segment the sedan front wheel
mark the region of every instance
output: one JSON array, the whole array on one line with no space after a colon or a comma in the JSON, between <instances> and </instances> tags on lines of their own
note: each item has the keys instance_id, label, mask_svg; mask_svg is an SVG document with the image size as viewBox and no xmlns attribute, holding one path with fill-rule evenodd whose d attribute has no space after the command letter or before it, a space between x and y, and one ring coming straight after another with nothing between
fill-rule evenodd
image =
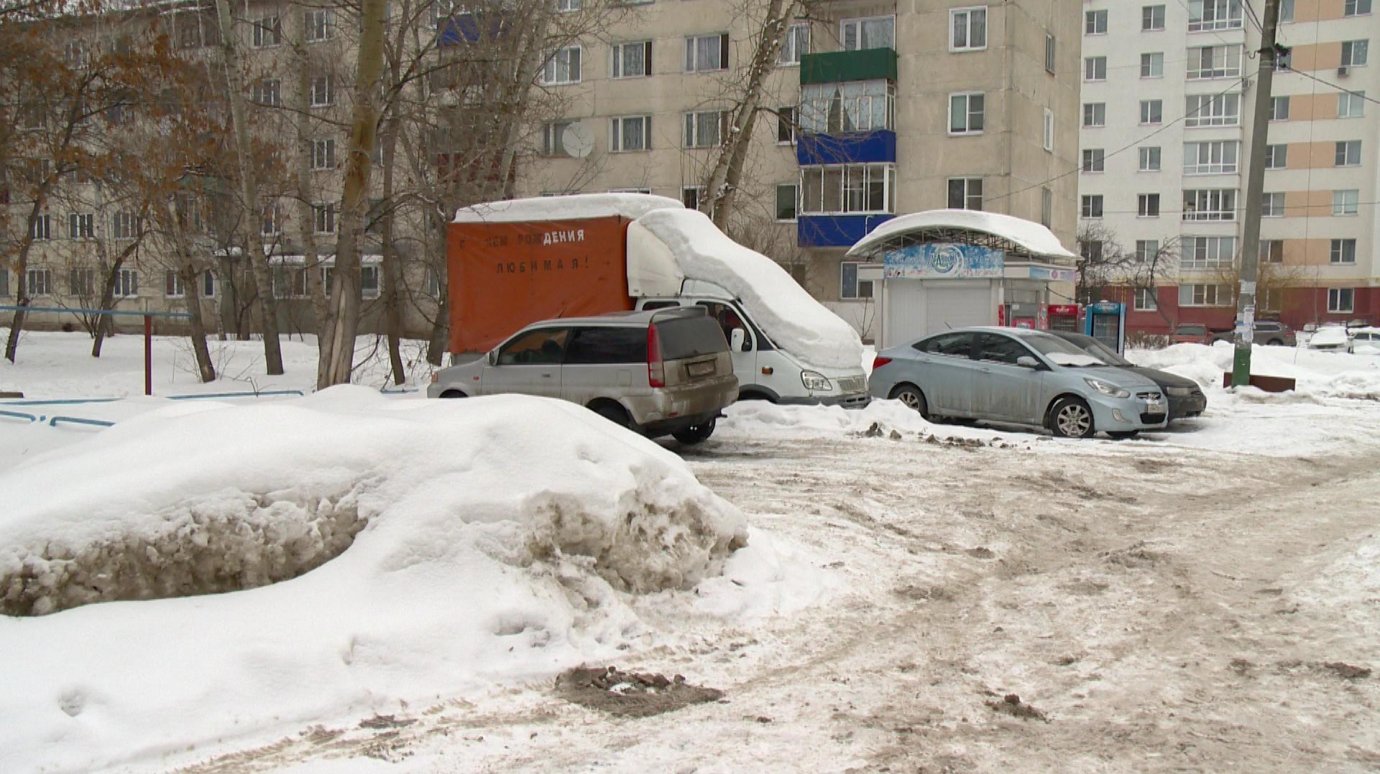
<instances>
[{"instance_id":1,"label":"sedan front wheel","mask_svg":"<svg viewBox=\"0 0 1380 774\"><path fill-rule=\"evenodd\" d=\"M1089 438L1095 431L1091 409L1084 400L1074 397L1065 397L1057 401L1051 411L1051 429L1056 437L1079 438Z\"/></svg>"}]
</instances>

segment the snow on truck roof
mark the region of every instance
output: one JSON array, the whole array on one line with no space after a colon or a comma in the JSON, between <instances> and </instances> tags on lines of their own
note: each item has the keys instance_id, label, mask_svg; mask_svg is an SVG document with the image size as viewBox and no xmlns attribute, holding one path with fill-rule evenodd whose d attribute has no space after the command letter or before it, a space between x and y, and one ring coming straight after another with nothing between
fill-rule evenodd
<instances>
[{"instance_id":1,"label":"snow on truck roof","mask_svg":"<svg viewBox=\"0 0 1380 774\"><path fill-rule=\"evenodd\" d=\"M684 209L683 204L675 199L647 194L623 193L579 194L526 198L475 204L458 210L453 222L509 222L595 218L619 216L632 220L656 209Z\"/></svg>"},{"instance_id":2,"label":"snow on truck roof","mask_svg":"<svg viewBox=\"0 0 1380 774\"><path fill-rule=\"evenodd\" d=\"M930 230L951 229L963 229L983 232L1005 240L1036 258L1047 257L1076 258L1074 254L1065 248L1049 229L1037 223L1004 214L962 209L942 209L901 215L882 224L848 250L847 256L862 256L874 254L893 245L903 237Z\"/></svg>"}]
</instances>

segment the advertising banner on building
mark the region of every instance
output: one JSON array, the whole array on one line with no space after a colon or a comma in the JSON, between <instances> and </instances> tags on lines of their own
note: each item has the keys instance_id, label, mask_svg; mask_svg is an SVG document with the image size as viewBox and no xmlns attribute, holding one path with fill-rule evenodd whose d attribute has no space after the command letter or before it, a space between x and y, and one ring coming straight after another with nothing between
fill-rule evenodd
<instances>
[{"instance_id":1,"label":"advertising banner on building","mask_svg":"<svg viewBox=\"0 0 1380 774\"><path fill-rule=\"evenodd\" d=\"M1004 251L994 250L985 246L947 243L930 243L910 245L885 252L883 259L883 277L888 278L917 278L924 279L947 278L999 278L1003 276L1004 260Z\"/></svg>"}]
</instances>

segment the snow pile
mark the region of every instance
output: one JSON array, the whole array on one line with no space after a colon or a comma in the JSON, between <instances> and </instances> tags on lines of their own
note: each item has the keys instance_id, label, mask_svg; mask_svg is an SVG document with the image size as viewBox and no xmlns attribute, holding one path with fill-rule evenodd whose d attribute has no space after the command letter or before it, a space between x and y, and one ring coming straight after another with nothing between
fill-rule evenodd
<instances>
[{"instance_id":1,"label":"snow pile","mask_svg":"<svg viewBox=\"0 0 1380 774\"><path fill-rule=\"evenodd\" d=\"M670 249L686 277L718 284L740 299L748 312L779 347L812 365L856 371L862 358L862 344L856 330L813 298L775 261L735 242L722 232L700 211L681 209L656 209L636 221L655 235Z\"/></svg>"},{"instance_id":2,"label":"snow pile","mask_svg":"<svg viewBox=\"0 0 1380 774\"><path fill-rule=\"evenodd\" d=\"M399 702L435 701L506 680L542 678L591 658L607 657L646 632L626 593L684 589L719 573L748 533L741 512L699 484L677 456L570 403L512 396L456 401L390 400L364 388L340 387L307 398L267 405L173 404L28 461L0 476L8 501L0 522L0 566L11 585L42 590L25 597L35 612L96 599L126 599L225 590L294 575L293 579L234 593L88 605L40 617L0 617L0 770L102 767L232 735L253 734L328 716L396 708ZM722 609L762 609L744 596L779 596L780 573L751 573L736 566L741 583L715 590ZM93 599L64 589L75 584L94 584Z\"/></svg>"},{"instance_id":3,"label":"snow pile","mask_svg":"<svg viewBox=\"0 0 1380 774\"><path fill-rule=\"evenodd\" d=\"M1252 374L1296 379L1296 387L1291 399L1340 398L1380 400L1380 358L1336 352L1315 351L1302 347L1292 348L1255 345L1252 350ZM1195 380L1207 388L1221 389L1223 374L1231 371L1234 351L1229 342L1218 342L1210 346L1198 344L1176 344L1160 350L1130 350L1127 358L1140 365L1170 371Z\"/></svg>"},{"instance_id":4,"label":"snow pile","mask_svg":"<svg viewBox=\"0 0 1380 774\"><path fill-rule=\"evenodd\" d=\"M513 222L595 218L620 216L632 221L656 209L685 209L681 202L667 197L645 194L619 193L601 193L525 198L477 204L458 209L453 222Z\"/></svg>"}]
</instances>

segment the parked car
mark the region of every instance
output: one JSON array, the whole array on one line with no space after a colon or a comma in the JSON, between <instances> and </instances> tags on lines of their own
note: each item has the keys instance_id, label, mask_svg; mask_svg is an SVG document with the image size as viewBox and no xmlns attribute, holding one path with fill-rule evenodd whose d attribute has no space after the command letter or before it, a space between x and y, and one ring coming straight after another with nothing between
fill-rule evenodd
<instances>
[{"instance_id":1,"label":"parked car","mask_svg":"<svg viewBox=\"0 0 1380 774\"><path fill-rule=\"evenodd\" d=\"M1211 344L1213 340L1213 334L1204 324L1178 324L1170 335L1170 343L1190 343Z\"/></svg>"},{"instance_id":2,"label":"parked car","mask_svg":"<svg viewBox=\"0 0 1380 774\"><path fill-rule=\"evenodd\" d=\"M1340 325L1325 325L1317 328L1308 338L1307 347L1314 350L1339 352L1348 350L1349 338L1347 329Z\"/></svg>"},{"instance_id":3,"label":"parked car","mask_svg":"<svg viewBox=\"0 0 1380 774\"><path fill-rule=\"evenodd\" d=\"M1280 321L1270 320L1257 320L1254 325L1253 343L1261 345L1276 346L1296 346L1296 335L1293 329ZM1216 339L1233 343L1235 339L1234 331L1227 330L1216 335Z\"/></svg>"},{"instance_id":4,"label":"parked car","mask_svg":"<svg viewBox=\"0 0 1380 774\"><path fill-rule=\"evenodd\" d=\"M1048 428L1059 437L1088 437L1101 430L1114 438L1132 437L1141 430L1163 427L1168 417L1163 395L1153 381L1125 369L1109 367L1071 343L1043 331L992 327L972 327L943 332L878 352L869 381L869 390L874 397L898 399L928 418L962 418Z\"/></svg>"},{"instance_id":5,"label":"parked car","mask_svg":"<svg viewBox=\"0 0 1380 774\"><path fill-rule=\"evenodd\" d=\"M727 340L717 322L700 306L631 312L589 317L547 319L524 327L481 358L437 371L426 393L433 398L459 398L504 393L518 393L560 398L584 405L613 422L649 436L670 435L689 445L709 438L723 409L735 401L738 389Z\"/></svg>"},{"instance_id":6,"label":"parked car","mask_svg":"<svg viewBox=\"0 0 1380 774\"><path fill-rule=\"evenodd\" d=\"M1128 360L1097 339L1083 334L1055 331L1049 331L1050 334L1070 342L1107 365L1133 372L1154 382L1166 397L1168 404L1168 421L1199 416L1205 409L1207 401L1201 387L1193 380L1165 371L1139 366Z\"/></svg>"},{"instance_id":7,"label":"parked car","mask_svg":"<svg viewBox=\"0 0 1380 774\"><path fill-rule=\"evenodd\" d=\"M1380 355L1380 327L1361 327L1353 330L1348 346L1348 351L1355 354Z\"/></svg>"}]
</instances>

